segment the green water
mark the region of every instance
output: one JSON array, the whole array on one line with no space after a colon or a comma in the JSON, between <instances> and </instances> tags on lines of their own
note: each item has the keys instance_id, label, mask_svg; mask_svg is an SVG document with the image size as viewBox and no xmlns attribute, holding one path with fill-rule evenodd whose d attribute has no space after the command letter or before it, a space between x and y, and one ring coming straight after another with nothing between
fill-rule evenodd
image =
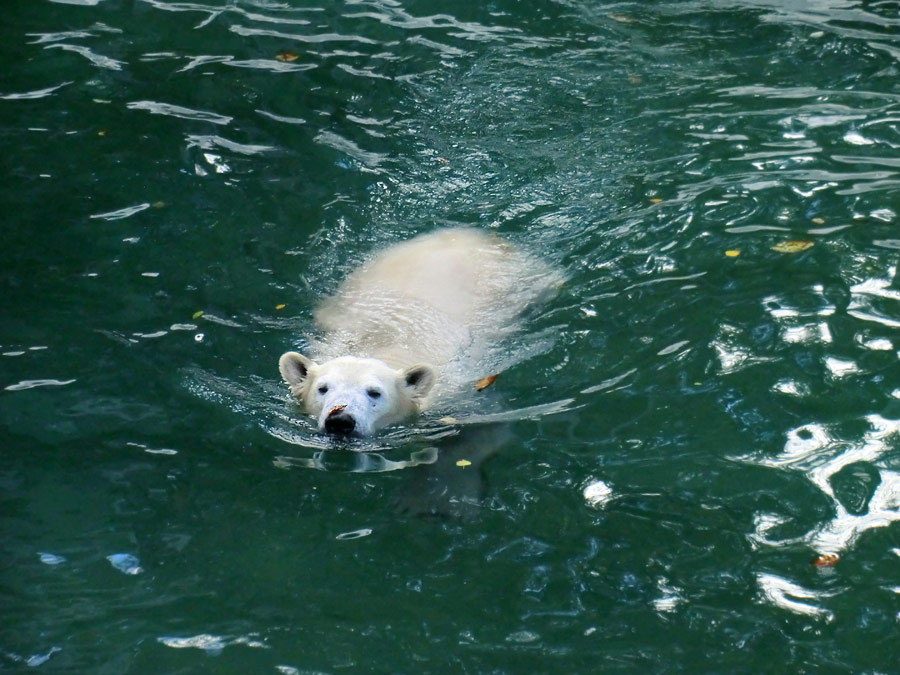
<instances>
[{"instance_id":1,"label":"green water","mask_svg":"<svg viewBox=\"0 0 900 675\"><path fill-rule=\"evenodd\" d=\"M897 277L900 120L900 10L896 3L847 0L455 3L433 0L303 3L293 0L7 0L0 26L1 241L0 246L0 520L0 670L87 673L288 673L898 672L900 597L900 284ZM275 366L282 351L307 345L313 306L373 249L441 226L484 227L545 257L569 277L563 292L529 317L528 330L503 346L513 362L489 392L510 423L443 428L431 417L385 435L364 455L331 448L289 401ZM814 244L794 254L771 250L785 240ZM491 454L489 461L457 468L455 458ZM811 564L825 552L840 557L830 568Z\"/></svg>"}]
</instances>

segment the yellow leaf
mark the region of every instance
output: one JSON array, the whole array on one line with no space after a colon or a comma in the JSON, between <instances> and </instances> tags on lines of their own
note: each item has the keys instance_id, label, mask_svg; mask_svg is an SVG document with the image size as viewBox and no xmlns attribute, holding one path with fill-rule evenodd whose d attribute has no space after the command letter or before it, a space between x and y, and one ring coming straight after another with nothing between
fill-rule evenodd
<instances>
[{"instance_id":1,"label":"yellow leaf","mask_svg":"<svg viewBox=\"0 0 900 675\"><path fill-rule=\"evenodd\" d=\"M818 225L822 225L826 222L824 218L820 217L815 217L811 219L811 222Z\"/></svg>"},{"instance_id":2,"label":"yellow leaf","mask_svg":"<svg viewBox=\"0 0 900 675\"><path fill-rule=\"evenodd\" d=\"M458 420L455 418L448 416L447 417L443 417L438 420L440 422L444 424L451 425L456 424Z\"/></svg>"},{"instance_id":3,"label":"yellow leaf","mask_svg":"<svg viewBox=\"0 0 900 675\"><path fill-rule=\"evenodd\" d=\"M192 319L197 319L201 317L204 313L202 310L198 310L192 315Z\"/></svg>"},{"instance_id":4,"label":"yellow leaf","mask_svg":"<svg viewBox=\"0 0 900 675\"><path fill-rule=\"evenodd\" d=\"M276 54L275 59L284 62L291 62L296 61L299 57L297 54L289 51L283 51Z\"/></svg>"},{"instance_id":5,"label":"yellow leaf","mask_svg":"<svg viewBox=\"0 0 900 675\"><path fill-rule=\"evenodd\" d=\"M471 461L465 459L461 459L456 462L456 465L460 467L466 467L472 465Z\"/></svg>"},{"instance_id":6,"label":"yellow leaf","mask_svg":"<svg viewBox=\"0 0 900 675\"><path fill-rule=\"evenodd\" d=\"M787 254L800 252L809 249L815 244L810 241L783 241L771 247L773 251Z\"/></svg>"},{"instance_id":7,"label":"yellow leaf","mask_svg":"<svg viewBox=\"0 0 900 675\"><path fill-rule=\"evenodd\" d=\"M276 310L280 310L284 308L287 305L283 304L277 304L275 308Z\"/></svg>"},{"instance_id":8,"label":"yellow leaf","mask_svg":"<svg viewBox=\"0 0 900 675\"><path fill-rule=\"evenodd\" d=\"M724 254L728 257L736 257L740 255L740 250L726 250Z\"/></svg>"},{"instance_id":9,"label":"yellow leaf","mask_svg":"<svg viewBox=\"0 0 900 675\"><path fill-rule=\"evenodd\" d=\"M492 374L480 379L476 382L475 387L476 391L481 391L492 385L496 379L498 375L496 374Z\"/></svg>"},{"instance_id":10,"label":"yellow leaf","mask_svg":"<svg viewBox=\"0 0 900 675\"><path fill-rule=\"evenodd\" d=\"M655 198L650 198L650 200L649 201L654 204L657 204L663 201L663 199L662 198L654 197Z\"/></svg>"}]
</instances>

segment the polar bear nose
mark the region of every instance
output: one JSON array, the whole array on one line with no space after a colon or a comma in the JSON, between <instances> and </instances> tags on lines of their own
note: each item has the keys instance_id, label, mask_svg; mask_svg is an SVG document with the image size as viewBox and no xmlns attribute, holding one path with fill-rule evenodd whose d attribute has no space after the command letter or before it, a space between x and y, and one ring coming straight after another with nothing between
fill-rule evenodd
<instances>
[{"instance_id":1,"label":"polar bear nose","mask_svg":"<svg viewBox=\"0 0 900 675\"><path fill-rule=\"evenodd\" d=\"M324 425L326 433L341 436L345 436L351 434L355 427L355 420L351 415L341 411L335 411L327 416Z\"/></svg>"}]
</instances>

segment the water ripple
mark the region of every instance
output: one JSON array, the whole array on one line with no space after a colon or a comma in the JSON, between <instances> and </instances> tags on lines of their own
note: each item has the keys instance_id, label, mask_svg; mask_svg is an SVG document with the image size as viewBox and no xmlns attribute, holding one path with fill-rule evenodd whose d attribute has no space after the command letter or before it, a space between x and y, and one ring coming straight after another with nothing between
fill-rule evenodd
<instances>
[{"instance_id":1,"label":"water ripple","mask_svg":"<svg viewBox=\"0 0 900 675\"><path fill-rule=\"evenodd\" d=\"M228 30L238 35L246 37L255 36L260 36L276 38L282 40L295 41L312 44L339 42L350 42L369 45L378 45L378 41L360 36L335 33L303 34L299 33L286 33L274 30L253 28L237 25L231 25Z\"/></svg>"},{"instance_id":2,"label":"water ripple","mask_svg":"<svg viewBox=\"0 0 900 675\"><path fill-rule=\"evenodd\" d=\"M52 95L62 88L72 84L71 80L60 84L37 90L19 93L0 94L0 100L27 100L44 98Z\"/></svg>"},{"instance_id":3,"label":"water ripple","mask_svg":"<svg viewBox=\"0 0 900 675\"><path fill-rule=\"evenodd\" d=\"M199 148L205 150L212 150L218 148L222 148L235 153L243 155L257 155L267 153L276 149L272 146L247 144L238 143L227 139L217 135L188 135L186 138L187 144L187 148Z\"/></svg>"},{"instance_id":4,"label":"water ripple","mask_svg":"<svg viewBox=\"0 0 900 675\"><path fill-rule=\"evenodd\" d=\"M306 63L287 62L276 59L269 59L265 58L241 60L229 55L204 55L191 57L188 63L176 72L186 72L202 66L213 64L223 64L231 67L251 69L281 73L308 71L317 68L316 64Z\"/></svg>"},{"instance_id":5,"label":"water ripple","mask_svg":"<svg viewBox=\"0 0 900 675\"><path fill-rule=\"evenodd\" d=\"M832 612L808 601L818 601L829 597L832 593L810 590L777 575L768 573L762 573L756 578L764 598L776 606L798 614L806 615L831 621L834 617Z\"/></svg>"},{"instance_id":6,"label":"water ripple","mask_svg":"<svg viewBox=\"0 0 900 675\"><path fill-rule=\"evenodd\" d=\"M251 648L269 648L256 634L233 637L209 634L199 634L186 637L164 636L157 637L157 642L174 649L184 649L189 648L200 649L210 654L219 654L228 646L240 645Z\"/></svg>"},{"instance_id":7,"label":"water ripple","mask_svg":"<svg viewBox=\"0 0 900 675\"><path fill-rule=\"evenodd\" d=\"M261 115L278 122L282 122L288 124L302 125L307 123L307 120L302 118L278 115L274 113L258 109L256 112Z\"/></svg>"},{"instance_id":8,"label":"water ripple","mask_svg":"<svg viewBox=\"0 0 900 675\"><path fill-rule=\"evenodd\" d=\"M37 38L28 44L43 44L63 41L68 40L88 38L94 37L96 33L86 30L74 30L67 31L44 33L27 33L25 36ZM122 33L117 29L112 29L104 26L103 29L108 31Z\"/></svg>"},{"instance_id":9,"label":"water ripple","mask_svg":"<svg viewBox=\"0 0 900 675\"><path fill-rule=\"evenodd\" d=\"M60 44L50 44L44 49L60 49L78 54L86 58L94 65L100 68L117 71L122 70L127 63L98 54L89 48L80 45Z\"/></svg>"},{"instance_id":10,"label":"water ripple","mask_svg":"<svg viewBox=\"0 0 900 675\"><path fill-rule=\"evenodd\" d=\"M349 18L369 18L390 26L419 31L425 29L452 29L459 32L450 34L456 37L478 41L488 41L493 40L500 36L512 35L523 36L522 30L500 26L487 26L473 22L463 22L448 14L441 14L417 17L406 12L398 6L394 6L378 3L379 12L362 12L345 15Z\"/></svg>"},{"instance_id":11,"label":"water ripple","mask_svg":"<svg viewBox=\"0 0 900 675\"><path fill-rule=\"evenodd\" d=\"M313 13L324 12L322 8L311 7L305 8L290 7L284 4L272 4L265 7L280 14L276 17L249 11L239 6L232 4L225 7L215 6L192 2L173 2L166 0L141 0L157 9L174 12L206 12L210 17L198 27L202 27L214 18L225 13L236 13L252 20L263 22L271 22L284 24L309 25L310 20L291 18L284 15L287 13Z\"/></svg>"},{"instance_id":12,"label":"water ripple","mask_svg":"<svg viewBox=\"0 0 900 675\"><path fill-rule=\"evenodd\" d=\"M233 119L232 117L206 111L197 110L172 104L145 100L126 103L126 107L133 110L143 110L155 114L168 116L197 121L207 122L220 125L228 125Z\"/></svg>"},{"instance_id":13,"label":"water ripple","mask_svg":"<svg viewBox=\"0 0 900 675\"><path fill-rule=\"evenodd\" d=\"M365 0L298 8L287 0L144 0L135 4L72 0L27 15L0 102L20 119L11 131L9 268L0 275L18 318L7 322L5 416L17 430L2 485L31 515L8 519L24 576L11 620L38 658L69 635L71 607L105 611L85 627L113 626L122 609L120 586L182 622L174 635L149 614L124 631L97 631L96 659L128 653L141 664L161 656L197 670L211 654L271 634L273 652L237 650L250 669L292 662L288 653L299 637L325 671L366 663L384 671L407 656L441 671L443 656L486 673L526 654L559 669L695 669L711 657L765 671L766 664L841 663L864 672L889 672L891 655L865 645L889 644L896 625L893 541L900 518L897 252L898 124L896 9L886 2L735 0L606 5L582 2L451 4ZM548 347L530 352L527 338L511 340L497 414L480 399L349 449L321 436L281 388L268 355L297 340L316 300L372 248L418 231L462 223L495 230L560 262L572 274L547 313L532 316ZM386 504L394 486L441 474L449 442L496 424L511 430L510 449L484 467L488 497L475 526L397 518ZM153 575L85 574L83 550L113 552L128 541L153 554ZM263 601L271 613L209 621L183 601L208 596L211 584L230 592L227 610ZM192 546L174 557L158 544L178 521ZM397 618L396 603L419 606L423 591L433 601L420 622ZM389 559L348 597L344 583L377 558ZM84 477L87 499L67 499L53 485ZM769 247L796 238L815 242L809 251L784 256ZM812 552L841 552L834 569L811 567ZM358 618L343 634L323 606ZM66 650L63 665L90 672L89 658ZM109 328L94 349L81 320ZM449 461L446 473L468 480L481 474ZM50 350L31 359L29 347L59 333ZM96 358L116 375L83 378ZM294 320L259 309L290 302ZM149 194L163 195L170 208L147 211ZM140 560L117 556L120 571L141 568ZM36 379L71 369L78 381ZM340 544L336 536L383 533ZM110 283L81 288L97 272ZM497 602L478 605L489 585ZM222 498L250 486L246 500ZM252 545L227 535L238 527ZM105 577L115 589L88 587Z\"/></svg>"},{"instance_id":14,"label":"water ripple","mask_svg":"<svg viewBox=\"0 0 900 675\"><path fill-rule=\"evenodd\" d=\"M142 203L139 204L119 209L113 211L90 215L90 219L101 219L110 221L123 219L145 210L151 208L151 203Z\"/></svg>"},{"instance_id":15,"label":"water ripple","mask_svg":"<svg viewBox=\"0 0 900 675\"><path fill-rule=\"evenodd\" d=\"M369 171L377 172L382 163L389 158L385 155L364 150L352 141L333 132L323 130L312 140L325 146L330 147L352 158L364 166Z\"/></svg>"},{"instance_id":16,"label":"water ripple","mask_svg":"<svg viewBox=\"0 0 900 675\"><path fill-rule=\"evenodd\" d=\"M64 386L74 383L76 379L65 380L51 379L36 379L34 380L26 380L4 387L4 390L9 391L18 391L34 389L34 388L51 386L55 387Z\"/></svg>"}]
</instances>

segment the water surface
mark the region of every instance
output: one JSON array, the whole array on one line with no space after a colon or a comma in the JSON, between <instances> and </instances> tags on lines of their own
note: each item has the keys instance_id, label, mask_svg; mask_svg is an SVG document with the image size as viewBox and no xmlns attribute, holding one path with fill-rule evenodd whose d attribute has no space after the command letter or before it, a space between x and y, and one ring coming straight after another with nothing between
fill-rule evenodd
<instances>
[{"instance_id":1,"label":"water surface","mask_svg":"<svg viewBox=\"0 0 900 675\"><path fill-rule=\"evenodd\" d=\"M0 117L3 219L0 258L0 420L3 426L0 669L119 673L560 672L770 671L891 672L898 657L900 473L900 286L897 279L900 13L894 3L861 1L493 2L465 6L434 0L327 3L256 0L16 0L0 25ZM312 308L374 249L445 225L482 227L543 256L568 277L563 291L528 317L528 329L504 345L510 364L483 400L465 401L347 452L316 435L277 379L278 355L309 344Z\"/></svg>"}]
</instances>

